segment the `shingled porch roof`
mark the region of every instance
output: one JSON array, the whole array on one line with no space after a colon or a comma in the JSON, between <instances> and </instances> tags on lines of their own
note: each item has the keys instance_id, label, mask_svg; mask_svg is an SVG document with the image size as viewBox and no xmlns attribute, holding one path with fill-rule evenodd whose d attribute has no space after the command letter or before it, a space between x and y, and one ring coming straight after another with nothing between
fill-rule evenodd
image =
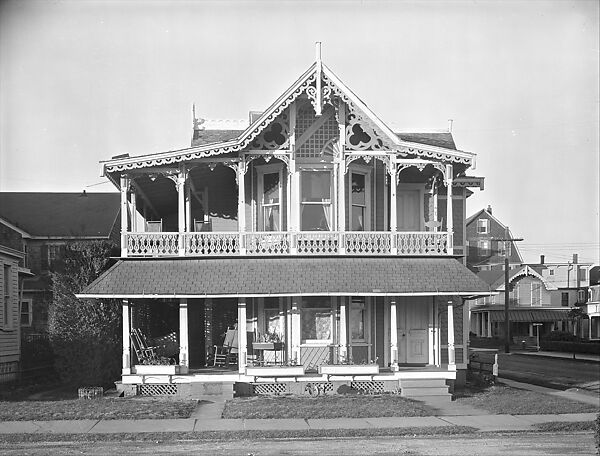
<instances>
[{"instance_id":1,"label":"shingled porch roof","mask_svg":"<svg viewBox=\"0 0 600 456\"><path fill-rule=\"evenodd\" d=\"M313 296L334 295L338 296L409 295L449 295L478 296L491 294L489 286L454 258L405 258L387 257L383 258L351 257L322 258L306 257L274 257L269 258L157 259L124 259L119 261L79 294L78 298L164 298L292 296Z\"/></svg>"}]
</instances>

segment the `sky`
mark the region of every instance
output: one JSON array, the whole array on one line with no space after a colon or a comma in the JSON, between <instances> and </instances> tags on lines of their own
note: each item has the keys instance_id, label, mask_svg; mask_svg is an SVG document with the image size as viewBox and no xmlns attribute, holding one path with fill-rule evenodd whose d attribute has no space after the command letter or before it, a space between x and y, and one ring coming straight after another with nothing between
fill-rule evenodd
<instances>
[{"instance_id":1,"label":"sky","mask_svg":"<svg viewBox=\"0 0 600 456\"><path fill-rule=\"evenodd\" d=\"M485 177L485 191L476 191L467 201L467 216L491 204L494 215L524 241L518 242L525 261L534 262L544 253L547 261L569 261L576 252L582 262L599 262L599 99L599 2L595 0L559 1L392 1L218 1L1 1L0 5L0 191L116 191L101 174L100 161L121 154L139 155L189 147L192 130L192 103L200 117L211 119L246 119L250 110L264 110L315 61L315 41L321 41L323 61L386 123L396 130L448 129L450 118L457 148L477 154L477 166L469 174Z\"/></svg>"}]
</instances>

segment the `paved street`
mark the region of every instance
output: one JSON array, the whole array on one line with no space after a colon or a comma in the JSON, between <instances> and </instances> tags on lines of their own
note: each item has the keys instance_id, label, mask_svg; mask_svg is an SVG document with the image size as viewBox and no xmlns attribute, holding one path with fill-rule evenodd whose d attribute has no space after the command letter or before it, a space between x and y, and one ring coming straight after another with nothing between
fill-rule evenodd
<instances>
[{"instance_id":1,"label":"paved street","mask_svg":"<svg viewBox=\"0 0 600 456\"><path fill-rule=\"evenodd\" d=\"M7 456L18 455L69 455L73 454L94 455L134 455L157 454L169 455L202 454L236 456L315 455L325 456L334 455L427 455L481 455L516 454L524 456L553 455L594 455L595 451L592 432L572 434L489 434L472 436L448 437L396 437L321 439L316 440L300 439L226 441L184 442L113 442L75 443L71 442L0 444L0 453Z\"/></svg>"},{"instance_id":2,"label":"paved street","mask_svg":"<svg viewBox=\"0 0 600 456\"><path fill-rule=\"evenodd\" d=\"M509 354L499 353L499 376L535 383L546 384L566 388L584 388L598 391L598 385L600 378L600 363L576 361L568 359L563 359L525 355L521 355L517 353Z\"/></svg>"}]
</instances>

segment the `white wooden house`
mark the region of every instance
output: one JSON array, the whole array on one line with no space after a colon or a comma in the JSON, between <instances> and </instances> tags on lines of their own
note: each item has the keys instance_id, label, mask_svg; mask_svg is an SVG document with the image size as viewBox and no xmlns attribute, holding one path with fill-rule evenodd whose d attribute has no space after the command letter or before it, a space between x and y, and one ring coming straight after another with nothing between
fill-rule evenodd
<instances>
[{"instance_id":1,"label":"white wooden house","mask_svg":"<svg viewBox=\"0 0 600 456\"><path fill-rule=\"evenodd\" d=\"M483 178L466 175L475 162L475 154L457 150L450 132L398 133L391 130L322 62L318 53L316 61L263 113L252 113L248 127L211 129L207 122L196 120L191 148L133 157L122 156L103 162L103 172L121 191L121 260L80 294L81 298L119 298L123 306L123 384L144 392L182 393L220 382L252 385L255 391L303 391L307 381L330 391L341 381L363 390L399 390L409 396L409 384L437 386L463 378L467 363L468 300L489 294L489 287L465 267L465 200L471 187L482 188ZM130 346L130 329L140 329L149 337L177 338L177 367L139 366ZM206 366L212 346L221 344L227 327L238 330L237 361L233 369L213 369ZM257 343L266 337L280 339L280 351L270 352Z\"/></svg>"}]
</instances>

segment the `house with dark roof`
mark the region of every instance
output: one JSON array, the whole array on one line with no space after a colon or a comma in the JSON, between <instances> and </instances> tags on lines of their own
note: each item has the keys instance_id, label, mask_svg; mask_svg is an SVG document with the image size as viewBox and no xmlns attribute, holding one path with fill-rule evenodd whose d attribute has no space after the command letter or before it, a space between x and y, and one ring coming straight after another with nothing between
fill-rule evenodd
<instances>
[{"instance_id":1,"label":"house with dark roof","mask_svg":"<svg viewBox=\"0 0 600 456\"><path fill-rule=\"evenodd\" d=\"M467 174L476 161L474 153L458 150L450 132L395 133L321 61L319 52L316 61L263 112L252 112L248 124L240 129L222 123L220 129L201 119L195 119L191 147L133 157L119 156L102 163L103 172L121 192L121 259L78 296L83 299L122 299L123 321L122 389L129 394L202 394L229 384L253 393L334 392L342 385L366 392L401 391L403 395L447 394L447 384L464 380L467 365L468 301L489 294L489 286L465 267L465 197L483 186L483 178ZM165 340L174 340L175 353L155 353Z\"/></svg>"},{"instance_id":2,"label":"house with dark roof","mask_svg":"<svg viewBox=\"0 0 600 456\"><path fill-rule=\"evenodd\" d=\"M66 244L76 241L112 240L118 243L120 238L120 193L84 193L8 192L0 192L0 243L15 250L23 252L22 266L29 268L35 276L24 279L22 286L19 316L22 335L27 338L31 335L44 335L47 331L48 307L52 298L51 294L50 273L61 260Z\"/></svg>"},{"instance_id":3,"label":"house with dark roof","mask_svg":"<svg viewBox=\"0 0 600 456\"><path fill-rule=\"evenodd\" d=\"M492 207L488 206L467 218L466 223L467 261L467 266L475 272L492 269L503 269L505 260L508 256L510 268L523 264L523 259L518 249L517 243L511 240L514 239L510 230L492 214Z\"/></svg>"}]
</instances>

